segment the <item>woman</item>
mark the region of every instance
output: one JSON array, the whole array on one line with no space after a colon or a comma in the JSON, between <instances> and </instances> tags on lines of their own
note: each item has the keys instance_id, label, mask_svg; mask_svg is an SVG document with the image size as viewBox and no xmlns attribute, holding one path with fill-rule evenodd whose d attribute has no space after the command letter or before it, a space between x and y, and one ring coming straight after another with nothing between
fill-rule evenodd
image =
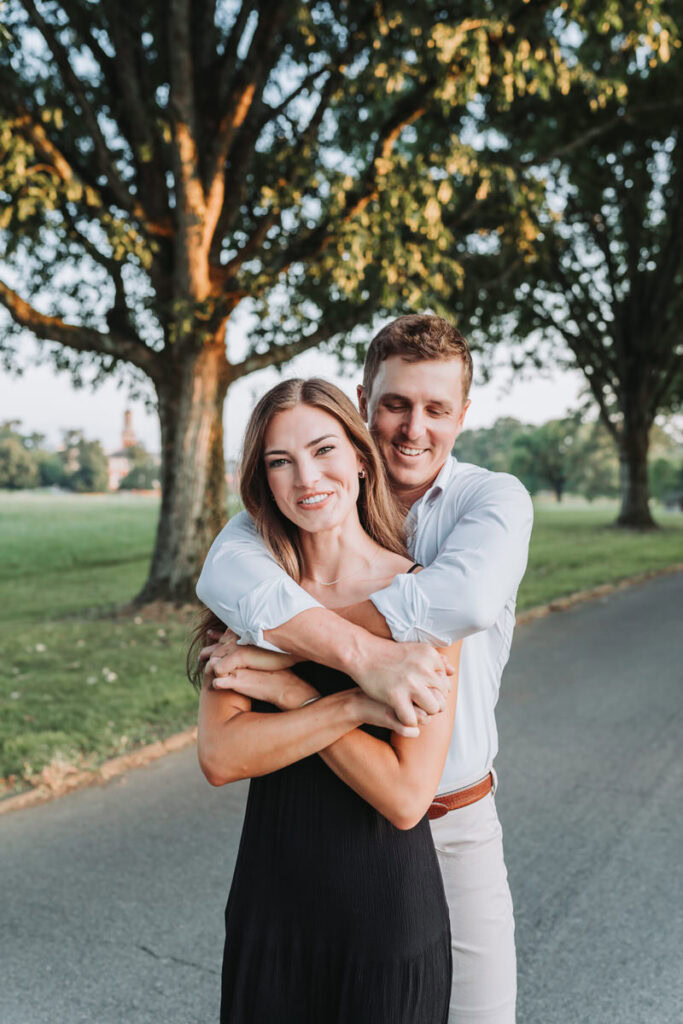
<instances>
[{"instance_id":1,"label":"woman","mask_svg":"<svg viewBox=\"0 0 683 1024\"><path fill-rule=\"evenodd\" d=\"M230 690L201 686L198 744L200 766L213 785L252 778L242 836L227 908L221 1012L221 1024L409 1024L440 1024L447 1020L450 985L450 943L447 906L426 816L444 765L455 710L456 676L443 712L432 717L419 734L402 726L391 711L352 687L349 677L309 662L290 672L291 659L265 654L264 664L278 671L241 670L229 679ZM381 464L363 421L345 395L331 384L317 379L283 381L258 402L247 428L240 476L242 500L277 561L308 591L331 608L359 601L412 567L403 547L400 517L387 488ZM445 652L457 670L459 644ZM206 636L207 618L196 641Z\"/></svg>"}]
</instances>

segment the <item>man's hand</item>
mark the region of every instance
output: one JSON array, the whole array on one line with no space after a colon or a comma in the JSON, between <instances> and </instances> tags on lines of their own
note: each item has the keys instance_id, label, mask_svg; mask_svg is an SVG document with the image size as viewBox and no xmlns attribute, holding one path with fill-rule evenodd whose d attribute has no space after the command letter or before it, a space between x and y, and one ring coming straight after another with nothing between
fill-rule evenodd
<instances>
[{"instance_id":1,"label":"man's hand","mask_svg":"<svg viewBox=\"0 0 683 1024\"><path fill-rule=\"evenodd\" d=\"M446 696L451 690L451 676L455 674L455 670L448 660L430 645L423 643L397 643L373 637L371 642L366 645L357 667L349 669L349 673L365 693L374 699L390 706L403 725L415 727L422 718L419 708L430 715L438 713L446 706Z\"/></svg>"}]
</instances>

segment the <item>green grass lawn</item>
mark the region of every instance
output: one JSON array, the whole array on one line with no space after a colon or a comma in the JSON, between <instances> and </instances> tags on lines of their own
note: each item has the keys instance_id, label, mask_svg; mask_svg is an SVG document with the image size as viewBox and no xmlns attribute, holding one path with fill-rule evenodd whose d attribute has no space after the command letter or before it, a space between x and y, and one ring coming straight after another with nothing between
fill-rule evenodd
<instances>
[{"instance_id":1,"label":"green grass lawn","mask_svg":"<svg viewBox=\"0 0 683 1024\"><path fill-rule=\"evenodd\" d=\"M116 615L116 609L134 596L145 580L159 503L153 497L130 495L90 496L0 493L0 779L0 792L20 788L53 759L83 767L95 766L108 757L171 734L194 723L197 697L184 676L184 657L189 635L187 616ZM601 583L683 561L683 515L657 515L663 528L651 534L629 534L611 528L615 507L538 506L529 565L519 598L520 610Z\"/></svg>"},{"instance_id":2,"label":"green grass lawn","mask_svg":"<svg viewBox=\"0 0 683 1024\"><path fill-rule=\"evenodd\" d=\"M581 504L561 506L554 504L536 504L528 567L518 595L518 610L525 610L600 584L613 582L648 571L683 562L683 514L655 510L654 515L661 529L642 533L617 529L613 525L617 512L616 504L606 502L593 505Z\"/></svg>"}]
</instances>

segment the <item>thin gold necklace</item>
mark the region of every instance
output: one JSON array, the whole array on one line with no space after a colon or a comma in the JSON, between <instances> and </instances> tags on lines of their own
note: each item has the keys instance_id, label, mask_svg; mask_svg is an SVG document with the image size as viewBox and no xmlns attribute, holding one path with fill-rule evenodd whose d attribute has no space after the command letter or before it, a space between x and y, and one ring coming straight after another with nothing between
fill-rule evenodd
<instances>
[{"instance_id":1,"label":"thin gold necklace","mask_svg":"<svg viewBox=\"0 0 683 1024\"><path fill-rule=\"evenodd\" d=\"M316 585L325 586L331 586L335 584L355 577L364 571L369 571L374 566L376 559L367 567L367 570L363 569L358 570L357 572L328 582L324 582L313 579L313 581Z\"/></svg>"}]
</instances>

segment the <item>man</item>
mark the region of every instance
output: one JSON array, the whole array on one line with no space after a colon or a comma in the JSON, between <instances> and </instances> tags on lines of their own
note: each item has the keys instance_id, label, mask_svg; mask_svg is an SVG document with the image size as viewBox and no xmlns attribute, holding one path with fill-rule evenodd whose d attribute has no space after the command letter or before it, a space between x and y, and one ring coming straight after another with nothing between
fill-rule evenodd
<instances>
[{"instance_id":1,"label":"man","mask_svg":"<svg viewBox=\"0 0 683 1024\"><path fill-rule=\"evenodd\" d=\"M498 747L494 711L513 632L516 595L526 564L533 509L527 492L515 478L457 462L450 454L469 406L472 361L465 338L448 322L436 316L412 315L399 318L379 331L368 350L358 403L379 447L394 495L406 510L410 555L425 567L421 574L401 575L367 601L335 613L323 608L290 579L268 554L244 512L229 522L211 548L197 587L198 596L246 643L281 650L343 670L372 696L391 705L405 724L415 723L415 705L432 714L442 706L433 689L444 689L443 665L432 645L447 646L463 637L456 722L433 813L432 828L450 910L454 961L450 1024L513 1024L515 1018L516 972L512 908L494 799L495 781L491 768ZM227 656L217 663L220 676L240 666L240 648L226 645Z\"/></svg>"}]
</instances>

